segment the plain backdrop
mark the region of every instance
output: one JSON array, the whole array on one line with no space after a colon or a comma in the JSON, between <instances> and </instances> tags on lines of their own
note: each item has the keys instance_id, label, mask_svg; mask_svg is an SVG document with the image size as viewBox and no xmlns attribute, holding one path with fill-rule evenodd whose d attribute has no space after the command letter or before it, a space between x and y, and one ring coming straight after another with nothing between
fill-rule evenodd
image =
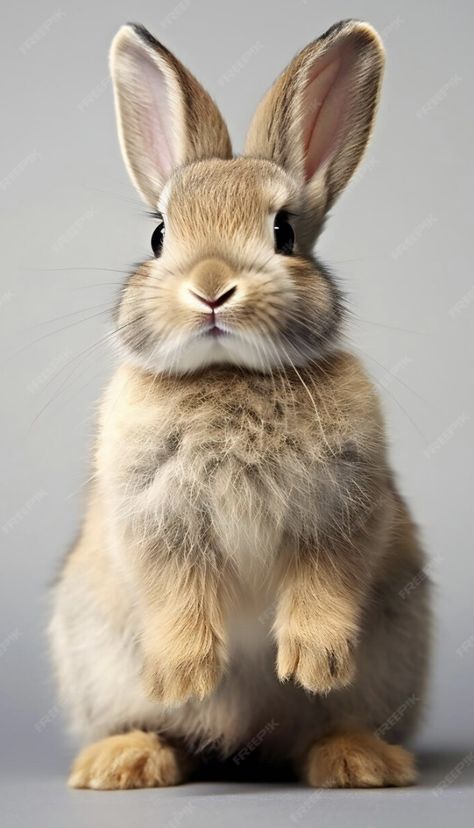
<instances>
[{"instance_id":1,"label":"plain backdrop","mask_svg":"<svg viewBox=\"0 0 474 828\"><path fill-rule=\"evenodd\" d=\"M420 527L430 557L429 574L437 584L435 646L429 707L418 743L433 750L454 749L466 756L474 737L473 484L473 179L473 5L467 0L455 2L270 0L186 0L91 2L31 0L5 5L2 10L0 199L2 220L0 293L1 383L0 642L2 760L7 772L63 774L71 751L55 699L45 639L49 586L79 526L97 401L116 359L107 343L112 309L125 271L148 253L153 224L126 176L119 153L107 63L110 40L123 21L140 21L180 57L214 96L228 122L237 153L242 150L246 127L260 96L295 52L338 19L357 17L372 22L381 34L387 50L387 68L376 130L365 163L335 208L317 253L333 268L352 308L346 339L362 356L383 397L394 467Z\"/></svg>"}]
</instances>

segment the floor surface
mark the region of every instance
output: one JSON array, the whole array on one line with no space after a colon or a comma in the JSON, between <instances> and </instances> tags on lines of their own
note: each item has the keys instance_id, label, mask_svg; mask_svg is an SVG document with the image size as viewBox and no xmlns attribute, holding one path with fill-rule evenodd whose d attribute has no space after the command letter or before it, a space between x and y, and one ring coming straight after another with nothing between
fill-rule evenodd
<instances>
[{"instance_id":1,"label":"floor surface","mask_svg":"<svg viewBox=\"0 0 474 828\"><path fill-rule=\"evenodd\" d=\"M433 828L466 828L472 821L474 810L474 752L467 750L422 756L420 782L416 787L404 789L341 791L319 791L288 783L197 782L176 788L115 792L73 791L66 788L64 776L47 771L24 776L8 771L2 776L0 794L2 828L83 828L90 825L94 828L119 828L133 826L161 828L250 828L301 826L368 828L408 828L422 826Z\"/></svg>"}]
</instances>

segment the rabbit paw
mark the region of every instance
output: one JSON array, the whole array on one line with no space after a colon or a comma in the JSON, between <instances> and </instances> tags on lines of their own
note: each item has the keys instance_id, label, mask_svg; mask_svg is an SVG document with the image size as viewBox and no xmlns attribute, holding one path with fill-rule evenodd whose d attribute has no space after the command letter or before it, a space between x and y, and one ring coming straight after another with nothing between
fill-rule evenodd
<instances>
[{"instance_id":1,"label":"rabbit paw","mask_svg":"<svg viewBox=\"0 0 474 828\"><path fill-rule=\"evenodd\" d=\"M180 705L192 698L202 700L214 691L221 677L222 669L220 660L216 652L211 651L205 655L186 660L180 659L173 663L167 657L165 668L162 659L147 660L143 672L143 679L147 695L153 700L169 706Z\"/></svg>"},{"instance_id":2,"label":"rabbit paw","mask_svg":"<svg viewBox=\"0 0 474 828\"><path fill-rule=\"evenodd\" d=\"M370 732L355 731L333 734L315 743L311 748L308 754L303 774L305 779L311 786L319 788L364 788L394 786L405 786L413 784L416 778L416 772L414 758L410 753L400 746L388 744Z\"/></svg>"},{"instance_id":3,"label":"rabbit paw","mask_svg":"<svg viewBox=\"0 0 474 828\"><path fill-rule=\"evenodd\" d=\"M285 634L281 636L278 644L277 667L278 676L281 682L292 679L312 693L327 694L333 690L341 688L351 683L355 673L354 642L349 638L344 636L336 637L332 636L326 645L321 644L320 636L314 639L301 636Z\"/></svg>"},{"instance_id":4,"label":"rabbit paw","mask_svg":"<svg viewBox=\"0 0 474 828\"><path fill-rule=\"evenodd\" d=\"M182 782L186 774L186 758L182 756L172 747L162 742L157 734L137 731L107 737L83 749L73 764L68 782L71 788L87 788L99 790L110 790L151 787L172 786Z\"/></svg>"}]
</instances>

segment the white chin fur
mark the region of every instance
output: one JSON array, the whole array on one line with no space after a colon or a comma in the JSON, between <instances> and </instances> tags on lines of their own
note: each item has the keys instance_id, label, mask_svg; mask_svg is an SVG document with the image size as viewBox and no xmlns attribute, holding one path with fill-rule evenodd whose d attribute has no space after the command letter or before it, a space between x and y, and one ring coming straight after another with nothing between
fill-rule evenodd
<instances>
[{"instance_id":1,"label":"white chin fur","mask_svg":"<svg viewBox=\"0 0 474 828\"><path fill-rule=\"evenodd\" d=\"M224 337L215 339L210 337L196 337L184 343L177 340L157 347L149 354L139 354L121 346L120 350L125 350L127 357L140 367L154 373L184 374L202 370L213 365L233 365L252 370L266 372L290 365L300 366L307 361L303 355L293 352L289 354L288 349L284 350L277 345L257 336L253 337L252 342L233 334L229 334Z\"/></svg>"}]
</instances>

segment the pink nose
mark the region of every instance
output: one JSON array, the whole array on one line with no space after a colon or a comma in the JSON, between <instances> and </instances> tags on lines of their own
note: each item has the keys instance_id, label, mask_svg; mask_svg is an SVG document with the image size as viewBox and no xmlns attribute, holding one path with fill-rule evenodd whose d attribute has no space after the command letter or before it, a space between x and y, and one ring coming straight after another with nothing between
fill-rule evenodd
<instances>
[{"instance_id":1,"label":"pink nose","mask_svg":"<svg viewBox=\"0 0 474 828\"><path fill-rule=\"evenodd\" d=\"M189 288L190 293L197 299L209 307L213 310L221 306L227 302L234 294L236 290L236 286L233 286L227 290L223 293L213 299L210 299L204 296Z\"/></svg>"}]
</instances>

